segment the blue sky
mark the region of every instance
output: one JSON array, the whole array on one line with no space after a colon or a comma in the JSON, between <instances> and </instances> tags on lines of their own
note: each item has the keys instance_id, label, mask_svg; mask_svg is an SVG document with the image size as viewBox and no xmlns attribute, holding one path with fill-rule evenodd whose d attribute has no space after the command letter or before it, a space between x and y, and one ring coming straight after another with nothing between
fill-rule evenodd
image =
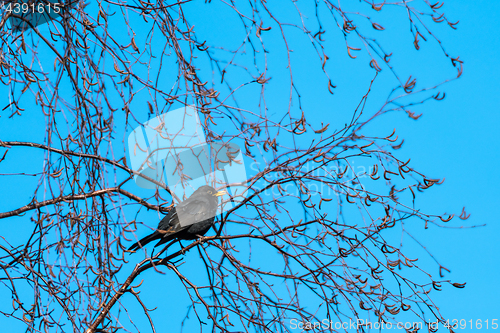
<instances>
[{"instance_id":1,"label":"blue sky","mask_svg":"<svg viewBox=\"0 0 500 333\"><path fill-rule=\"evenodd\" d=\"M439 306L444 316L468 321L500 319L498 301L500 294L494 283L498 281L500 259L498 190L496 186L500 184L498 168L499 114L500 95L498 54L500 50L500 3L492 1L471 1L457 0L445 3L443 9L451 21L461 20L455 31L445 25L436 25L432 27L448 52L464 61L464 72L461 78L442 86L447 98L439 102L434 101L415 107L415 112L424 114L417 122L402 114L388 114L365 129L368 133L389 133L396 127L398 134L405 139L404 147L396 153L403 159L411 157L413 166L433 178L447 177L443 185L434 187L418 197L417 204L424 210L435 214L452 213L459 215L464 205L472 217L464 222L455 217L449 228L432 227L423 233L420 226L409 226L427 248L441 264L452 271L444 277L455 282L468 282L464 290L446 286L442 292L433 294L433 299ZM339 59L330 61L334 74L334 83L338 85L335 96L328 100L315 98L313 81L320 76L305 64L310 59L307 51L297 51L296 76L298 84L304 92L304 103L318 111L314 114L307 114L308 119L316 126L325 121L341 127L346 116L345 110L351 110L367 87L367 80L373 76L362 56L355 60L347 58L342 44L336 48L332 45L325 53ZM411 39L406 39L402 28L400 51L394 56L393 63L399 67L402 79L416 72L420 85L449 77L454 73L448 59L438 56L435 62L432 56L440 52L436 42L422 42L420 51L414 51ZM35 113L9 121L8 111L0 113L0 140L38 141L43 133L43 116ZM37 181L1 176L0 181L4 185L0 193L0 212L25 205L30 194L19 184L34 185ZM25 172L41 172L42 152L25 151L16 154L15 164L0 164L0 173L14 166ZM25 235L5 220L0 222L0 234L14 244L22 244ZM279 86L270 86L270 95L276 98L269 102L271 106L282 107L289 98ZM198 32L217 41L239 44L231 32L223 36L214 31L204 32L200 21ZM269 65L276 81L285 80L286 69L278 58L271 58ZM165 295L159 295L153 286L145 283L142 294L153 304L165 302ZM211 6L203 5L203 12L197 7L188 8L203 21L203 15L218 16ZM31 230L32 226L27 216L11 219L22 229ZM411 253L423 250L405 235L405 249ZM169 278L152 271L141 276L145 281ZM16 330L23 325L0 316L0 323ZM367 105L375 108L387 95L374 96ZM187 310L180 306L169 313L174 318L182 317ZM181 292L171 291L168 301L185 297ZM382 74L379 81L395 84L390 75ZM437 274L437 268L428 257L430 272ZM273 43L273 36L269 32L270 50L280 46ZM291 39L292 48L299 49L300 41ZM395 20L386 27L402 25L404 21ZM281 15L292 15L290 9L283 8ZM153 317L161 320L163 313L153 312ZM8 104L7 99L2 96L2 105ZM149 217L155 222L155 214L149 213ZM137 323L148 325L145 318ZM251 98L244 91L241 98ZM389 46L392 40L381 40ZM132 306L129 311L140 311Z\"/></svg>"},{"instance_id":2,"label":"blue sky","mask_svg":"<svg viewBox=\"0 0 500 333\"><path fill-rule=\"evenodd\" d=\"M392 118L389 127L396 127L406 140L400 152L412 158L413 165L436 178L446 177L445 184L423 194L417 201L426 210L459 214L463 205L472 216L467 222L454 219L453 227L463 225L465 229L447 229L433 228L431 233L422 233L422 241L443 265L451 270L451 274L446 274L446 278L468 283L464 290L448 287L432 296L446 317L469 321L498 319L499 309L498 301L500 293L494 286L499 277L500 247L498 240L500 232L498 194L497 186L500 182L500 176L498 171L499 139L500 86L497 81L500 70L497 54L500 50L499 27L500 3L491 1L454 1L445 3L443 8L452 21L460 20L457 31L442 29L437 33L450 53L459 55L464 62L464 72L461 78L445 85L446 99L438 103L430 103L417 110L425 114L417 121L413 122L400 115ZM470 227L483 224L487 226L475 228ZM433 69L437 74L440 69Z\"/></svg>"},{"instance_id":3,"label":"blue sky","mask_svg":"<svg viewBox=\"0 0 500 333\"><path fill-rule=\"evenodd\" d=\"M465 289L445 288L444 292L434 295L444 314L452 318L471 320L498 319L499 310L498 301L500 294L494 283L498 281L500 257L500 244L497 239L500 233L498 195L496 186L500 183L500 176L498 172L499 138L500 87L496 80L500 72L500 67L497 61L500 48L499 27L500 3L489 1L456 1L444 3L447 15L460 20L458 31L440 34L446 41L447 48L457 53L464 62L464 73L462 78L446 86L447 97L443 102L428 104L423 117L409 126L405 120L401 124L406 139L403 152L417 157L412 159L421 169L437 177L446 177L445 183L421 197L420 204L430 209L460 212L463 205L471 215L470 219L462 223L464 227L486 224L485 227L466 229L436 229L432 239L426 240L426 244L443 265L452 270L451 279L467 282ZM460 224L458 218L455 223Z\"/></svg>"}]
</instances>

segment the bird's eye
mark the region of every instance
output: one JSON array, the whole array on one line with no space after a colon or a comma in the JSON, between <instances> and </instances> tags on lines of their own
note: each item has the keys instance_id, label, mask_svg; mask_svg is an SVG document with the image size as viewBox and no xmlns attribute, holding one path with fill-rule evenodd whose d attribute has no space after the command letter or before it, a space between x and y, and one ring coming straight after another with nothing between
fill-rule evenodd
<instances>
[{"instance_id":1,"label":"bird's eye","mask_svg":"<svg viewBox=\"0 0 500 333\"><path fill-rule=\"evenodd\" d=\"M213 193L210 189L208 192L209 194L213 194Z\"/></svg>"}]
</instances>

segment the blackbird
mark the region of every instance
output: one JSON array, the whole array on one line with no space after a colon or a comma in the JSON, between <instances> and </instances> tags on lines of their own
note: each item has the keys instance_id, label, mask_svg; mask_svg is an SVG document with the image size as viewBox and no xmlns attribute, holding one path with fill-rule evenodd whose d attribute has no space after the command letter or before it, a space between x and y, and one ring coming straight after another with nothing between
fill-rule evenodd
<instances>
[{"instance_id":1,"label":"blackbird","mask_svg":"<svg viewBox=\"0 0 500 333\"><path fill-rule=\"evenodd\" d=\"M213 223L218 205L218 197L222 195L226 194L226 190L217 192L212 186L202 186L195 191L188 199L180 203L169 211L169 212L159 223L156 231L138 241L129 248L130 251L135 250L154 240L161 240L154 246L156 247L173 239L188 240L194 239L205 234L209 230Z\"/></svg>"}]
</instances>

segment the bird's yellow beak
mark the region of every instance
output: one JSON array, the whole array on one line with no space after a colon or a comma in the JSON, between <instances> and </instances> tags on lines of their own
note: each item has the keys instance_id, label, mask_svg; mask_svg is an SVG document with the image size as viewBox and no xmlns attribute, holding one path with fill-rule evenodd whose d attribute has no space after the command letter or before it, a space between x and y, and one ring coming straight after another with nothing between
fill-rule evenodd
<instances>
[{"instance_id":1,"label":"bird's yellow beak","mask_svg":"<svg viewBox=\"0 0 500 333\"><path fill-rule=\"evenodd\" d=\"M218 192L213 195L217 197L227 194L227 191L221 190L223 191L218 191Z\"/></svg>"}]
</instances>

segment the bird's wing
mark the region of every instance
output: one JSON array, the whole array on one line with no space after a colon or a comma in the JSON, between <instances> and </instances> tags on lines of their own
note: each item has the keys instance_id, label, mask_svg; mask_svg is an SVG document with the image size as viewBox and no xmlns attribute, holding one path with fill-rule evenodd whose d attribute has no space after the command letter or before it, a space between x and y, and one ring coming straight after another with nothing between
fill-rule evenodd
<instances>
[{"instance_id":1,"label":"bird's wing","mask_svg":"<svg viewBox=\"0 0 500 333\"><path fill-rule=\"evenodd\" d=\"M171 239L175 238L177 234L187 229L193 224L203 221L215 215L217 207L212 207L209 200L203 197L191 197L170 210L168 214L159 222L157 229L154 233L142 239L129 248L133 250L143 246L153 240L158 239L162 239L156 246L160 245Z\"/></svg>"},{"instance_id":2,"label":"bird's wing","mask_svg":"<svg viewBox=\"0 0 500 333\"><path fill-rule=\"evenodd\" d=\"M209 201L203 198L197 198L193 199L189 199L181 203L175 207L159 222L158 227L159 232L168 235L181 231L190 225L201 221L207 217L210 213L210 208Z\"/></svg>"},{"instance_id":3,"label":"bird's wing","mask_svg":"<svg viewBox=\"0 0 500 333\"><path fill-rule=\"evenodd\" d=\"M198 197L200 198L191 198L179 204L176 208L183 212L182 213L194 215L198 214L202 214L209 211L211 209L209 200L203 197Z\"/></svg>"},{"instance_id":4,"label":"bird's wing","mask_svg":"<svg viewBox=\"0 0 500 333\"><path fill-rule=\"evenodd\" d=\"M178 223L178 221L177 212L175 207L173 207L166 216L163 217L160 221L157 228L159 230L167 230Z\"/></svg>"},{"instance_id":5,"label":"bird's wing","mask_svg":"<svg viewBox=\"0 0 500 333\"><path fill-rule=\"evenodd\" d=\"M178 217L176 206L159 222L158 227L158 231L164 234L171 234L179 231L184 229L186 227L182 227L179 220L179 215Z\"/></svg>"},{"instance_id":6,"label":"bird's wing","mask_svg":"<svg viewBox=\"0 0 500 333\"><path fill-rule=\"evenodd\" d=\"M179 204L171 211L172 213L167 216L161 221L158 229L160 229L160 225L166 225L168 222L168 227L162 231L163 235L160 241L154 246L157 247L177 237L182 237L183 232L192 227L192 225L203 221L210 217L213 217L216 209L217 208L211 207L209 200L205 198L189 198L189 199Z\"/></svg>"},{"instance_id":7,"label":"bird's wing","mask_svg":"<svg viewBox=\"0 0 500 333\"><path fill-rule=\"evenodd\" d=\"M204 198L195 198L191 200L187 200L183 202L176 207L183 225L188 225L202 221L210 217L214 216L215 210L213 206L212 208L208 199Z\"/></svg>"}]
</instances>

